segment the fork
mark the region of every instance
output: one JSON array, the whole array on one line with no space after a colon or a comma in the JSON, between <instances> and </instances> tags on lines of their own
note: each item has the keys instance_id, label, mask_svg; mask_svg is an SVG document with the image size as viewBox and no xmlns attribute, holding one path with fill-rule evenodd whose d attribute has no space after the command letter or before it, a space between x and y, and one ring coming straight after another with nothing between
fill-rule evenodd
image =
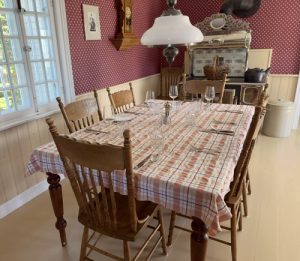
<instances>
[{"instance_id":1,"label":"fork","mask_svg":"<svg viewBox=\"0 0 300 261\"><path fill-rule=\"evenodd\" d=\"M221 151L213 149L205 148L199 148L191 144L190 143L191 149L192 151L201 152L203 152L209 154L215 154L213 155L221 153Z\"/></svg>"},{"instance_id":2,"label":"fork","mask_svg":"<svg viewBox=\"0 0 300 261\"><path fill-rule=\"evenodd\" d=\"M238 125L234 122L225 122L218 120L214 119L213 122L217 124L232 125Z\"/></svg>"}]
</instances>

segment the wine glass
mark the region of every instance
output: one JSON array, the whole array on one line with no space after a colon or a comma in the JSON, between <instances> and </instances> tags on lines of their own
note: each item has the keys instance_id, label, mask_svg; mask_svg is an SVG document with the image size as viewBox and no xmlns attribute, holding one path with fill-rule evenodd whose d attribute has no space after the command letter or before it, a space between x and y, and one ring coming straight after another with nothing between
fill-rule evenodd
<instances>
[{"instance_id":1,"label":"wine glass","mask_svg":"<svg viewBox=\"0 0 300 261\"><path fill-rule=\"evenodd\" d=\"M172 102L173 108L175 104L174 98L175 100L178 96L178 86L176 85L171 85L169 89L169 97L173 100Z\"/></svg>"},{"instance_id":2,"label":"wine glass","mask_svg":"<svg viewBox=\"0 0 300 261\"><path fill-rule=\"evenodd\" d=\"M207 103L212 103L215 97L215 90L214 86L207 86L205 93L205 99L209 102Z\"/></svg>"}]
</instances>

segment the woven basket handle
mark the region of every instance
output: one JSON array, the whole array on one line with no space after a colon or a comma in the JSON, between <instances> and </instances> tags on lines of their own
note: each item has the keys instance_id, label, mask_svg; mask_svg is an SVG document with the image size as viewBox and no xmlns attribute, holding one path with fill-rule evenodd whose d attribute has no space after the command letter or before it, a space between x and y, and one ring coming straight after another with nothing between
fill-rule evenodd
<instances>
[{"instance_id":1,"label":"woven basket handle","mask_svg":"<svg viewBox=\"0 0 300 261\"><path fill-rule=\"evenodd\" d=\"M215 70L216 66L220 65L219 64L219 56L215 56L213 59L213 67Z\"/></svg>"},{"instance_id":2,"label":"woven basket handle","mask_svg":"<svg viewBox=\"0 0 300 261\"><path fill-rule=\"evenodd\" d=\"M216 55L213 59L213 79L216 79L217 69L218 64L219 66L219 56Z\"/></svg>"}]
</instances>

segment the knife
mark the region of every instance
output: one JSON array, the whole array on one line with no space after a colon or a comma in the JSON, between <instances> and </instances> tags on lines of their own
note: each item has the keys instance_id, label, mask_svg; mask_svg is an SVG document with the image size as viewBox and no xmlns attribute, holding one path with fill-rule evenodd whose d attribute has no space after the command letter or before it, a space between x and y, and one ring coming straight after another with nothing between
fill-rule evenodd
<instances>
[{"instance_id":1,"label":"knife","mask_svg":"<svg viewBox=\"0 0 300 261\"><path fill-rule=\"evenodd\" d=\"M243 114L243 111L237 110L217 110L217 112L223 112L234 113Z\"/></svg>"},{"instance_id":2,"label":"knife","mask_svg":"<svg viewBox=\"0 0 300 261\"><path fill-rule=\"evenodd\" d=\"M221 130L213 129L204 130L206 129L202 130L199 131L201 132L213 133L227 135L233 136L234 134L234 132L232 131Z\"/></svg>"},{"instance_id":3,"label":"knife","mask_svg":"<svg viewBox=\"0 0 300 261\"><path fill-rule=\"evenodd\" d=\"M94 132L96 134L104 133L105 134L109 134L109 132L107 131L96 130L91 128L88 128L83 131L88 132Z\"/></svg>"},{"instance_id":4,"label":"knife","mask_svg":"<svg viewBox=\"0 0 300 261\"><path fill-rule=\"evenodd\" d=\"M145 113L138 112L124 111L124 113L132 114L137 115L142 115Z\"/></svg>"},{"instance_id":5,"label":"knife","mask_svg":"<svg viewBox=\"0 0 300 261\"><path fill-rule=\"evenodd\" d=\"M134 167L135 170L141 167L151 158L152 154L150 154L141 161Z\"/></svg>"}]
</instances>

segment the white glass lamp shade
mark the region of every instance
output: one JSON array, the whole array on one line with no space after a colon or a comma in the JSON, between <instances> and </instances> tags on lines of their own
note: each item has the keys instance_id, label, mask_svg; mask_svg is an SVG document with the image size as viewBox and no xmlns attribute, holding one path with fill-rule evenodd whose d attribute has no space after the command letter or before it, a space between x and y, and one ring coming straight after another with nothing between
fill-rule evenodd
<instances>
[{"instance_id":1,"label":"white glass lamp shade","mask_svg":"<svg viewBox=\"0 0 300 261\"><path fill-rule=\"evenodd\" d=\"M161 45L165 45L188 44L200 42L203 40L203 35L201 31L196 27L191 24L188 16L182 15L171 15L169 16L161 16L155 19L153 26L144 33L141 39L141 43L148 46Z\"/></svg>"}]
</instances>

